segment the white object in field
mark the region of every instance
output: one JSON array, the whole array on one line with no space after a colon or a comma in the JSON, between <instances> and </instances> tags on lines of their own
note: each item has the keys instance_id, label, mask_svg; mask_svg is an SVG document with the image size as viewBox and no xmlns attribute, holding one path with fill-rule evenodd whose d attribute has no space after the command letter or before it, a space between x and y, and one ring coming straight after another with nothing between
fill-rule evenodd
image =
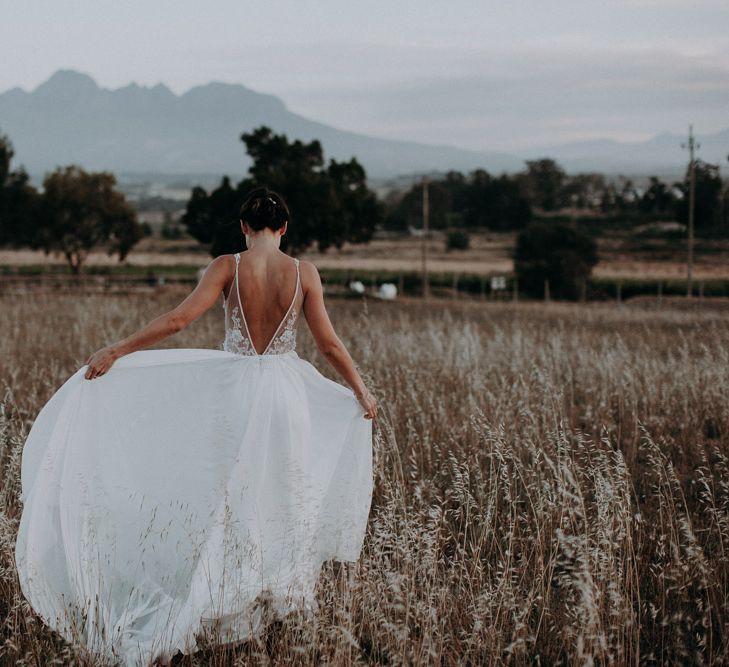
<instances>
[{"instance_id":1,"label":"white object in field","mask_svg":"<svg viewBox=\"0 0 729 667\"><path fill-rule=\"evenodd\" d=\"M395 299L397 295L397 287L392 283L384 283L380 285L377 296L382 299L391 300Z\"/></svg>"},{"instance_id":2,"label":"white object in field","mask_svg":"<svg viewBox=\"0 0 729 667\"><path fill-rule=\"evenodd\" d=\"M349 289L359 294L363 294L365 291L365 287L361 281L351 281L349 284Z\"/></svg>"},{"instance_id":3,"label":"white object in field","mask_svg":"<svg viewBox=\"0 0 729 667\"><path fill-rule=\"evenodd\" d=\"M491 276L491 290L495 291L502 290L506 290L506 280L504 276Z\"/></svg>"}]
</instances>

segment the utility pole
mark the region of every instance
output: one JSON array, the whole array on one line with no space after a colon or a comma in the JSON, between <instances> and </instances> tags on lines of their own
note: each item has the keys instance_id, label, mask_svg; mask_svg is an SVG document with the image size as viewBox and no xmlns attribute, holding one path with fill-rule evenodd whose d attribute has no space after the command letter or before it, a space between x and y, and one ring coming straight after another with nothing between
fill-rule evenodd
<instances>
[{"instance_id":1,"label":"utility pole","mask_svg":"<svg viewBox=\"0 0 729 667\"><path fill-rule=\"evenodd\" d=\"M428 181L427 176L424 176L422 182L422 214L423 218L422 241L422 269L423 291L423 299L429 300L429 280L427 262L428 256L427 244L429 224L429 204Z\"/></svg>"},{"instance_id":2,"label":"utility pole","mask_svg":"<svg viewBox=\"0 0 729 667\"><path fill-rule=\"evenodd\" d=\"M692 125L689 125L689 135L687 143L682 144L682 147L689 150L690 161L689 164L689 193L688 216L688 236L687 259L687 297L692 298L692 296L694 229L695 196L695 150L700 149L700 144L694 140Z\"/></svg>"}]
</instances>

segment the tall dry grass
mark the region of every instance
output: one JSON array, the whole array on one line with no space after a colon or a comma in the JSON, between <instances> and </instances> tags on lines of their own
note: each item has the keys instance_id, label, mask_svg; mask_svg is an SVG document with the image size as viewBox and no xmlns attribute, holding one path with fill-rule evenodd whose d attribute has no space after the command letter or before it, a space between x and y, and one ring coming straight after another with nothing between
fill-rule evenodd
<instances>
[{"instance_id":1,"label":"tall dry grass","mask_svg":"<svg viewBox=\"0 0 729 667\"><path fill-rule=\"evenodd\" d=\"M502 664L581 665L726 664L729 612L729 314L711 310L643 312L629 307L453 303L434 305L370 303L331 303L332 319L381 403L375 430L375 490L366 544L357 566L325 565L319 584L320 614L315 624L293 616L272 627L264 641L207 649L184 661L188 665L301 664L476 665ZM0 419L0 597L1 659L7 664L34 665L84 663L80 653L43 627L20 594L13 565L13 546L21 509L17 501L22 443L39 408L92 350L127 333L175 302L181 294L170 289L131 296L75 295L7 296L0 299L0 379L3 395ZM182 347L220 347L223 313L215 309L167 344ZM301 332L298 351L328 375L307 332Z\"/></svg>"}]
</instances>

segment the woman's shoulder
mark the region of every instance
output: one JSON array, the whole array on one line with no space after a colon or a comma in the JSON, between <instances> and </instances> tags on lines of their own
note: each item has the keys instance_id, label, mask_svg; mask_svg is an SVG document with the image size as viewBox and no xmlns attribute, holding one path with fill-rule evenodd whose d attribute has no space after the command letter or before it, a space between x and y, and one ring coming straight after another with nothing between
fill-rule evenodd
<instances>
[{"instance_id":1,"label":"woman's shoulder","mask_svg":"<svg viewBox=\"0 0 729 667\"><path fill-rule=\"evenodd\" d=\"M228 267L236 264L236 258L235 254L222 254L217 256L211 260L208 266L212 268L217 268Z\"/></svg>"},{"instance_id":2,"label":"woman's shoulder","mask_svg":"<svg viewBox=\"0 0 729 667\"><path fill-rule=\"evenodd\" d=\"M313 275L314 273L318 274L318 270L315 264L311 261L302 259L298 259L301 272L305 271Z\"/></svg>"},{"instance_id":3,"label":"woman's shoulder","mask_svg":"<svg viewBox=\"0 0 729 667\"><path fill-rule=\"evenodd\" d=\"M311 261L300 259L299 262L299 269L302 281L302 282L309 282L313 281L320 282L320 278L318 270L315 264Z\"/></svg>"},{"instance_id":4,"label":"woman's shoulder","mask_svg":"<svg viewBox=\"0 0 729 667\"><path fill-rule=\"evenodd\" d=\"M303 260L299 260L299 272L302 291L305 295L312 291L317 293L323 290L320 274L316 266L312 261Z\"/></svg>"},{"instance_id":5,"label":"woman's shoulder","mask_svg":"<svg viewBox=\"0 0 729 667\"><path fill-rule=\"evenodd\" d=\"M218 276L227 281L229 277L235 274L236 266L236 258L234 254L222 254L212 259L205 270L205 273Z\"/></svg>"}]
</instances>

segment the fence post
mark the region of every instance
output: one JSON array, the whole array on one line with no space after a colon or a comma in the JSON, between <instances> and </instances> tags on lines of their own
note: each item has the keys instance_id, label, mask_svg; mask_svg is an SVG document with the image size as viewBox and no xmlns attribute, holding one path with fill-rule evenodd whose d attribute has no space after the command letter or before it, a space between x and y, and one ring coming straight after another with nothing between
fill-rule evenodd
<instances>
[{"instance_id":1,"label":"fence post","mask_svg":"<svg viewBox=\"0 0 729 667\"><path fill-rule=\"evenodd\" d=\"M702 279L699 283L699 299L703 299L704 295L704 282Z\"/></svg>"},{"instance_id":2,"label":"fence post","mask_svg":"<svg viewBox=\"0 0 729 667\"><path fill-rule=\"evenodd\" d=\"M622 289L622 285L621 281L618 281L616 287L616 296L617 304L620 305L622 301L621 296Z\"/></svg>"},{"instance_id":3,"label":"fence post","mask_svg":"<svg viewBox=\"0 0 729 667\"><path fill-rule=\"evenodd\" d=\"M544 298L545 302L549 302L550 301L550 297L549 280L545 278L544 287Z\"/></svg>"},{"instance_id":4,"label":"fence post","mask_svg":"<svg viewBox=\"0 0 729 667\"><path fill-rule=\"evenodd\" d=\"M513 300L515 303L518 302L518 280L515 276L513 283Z\"/></svg>"},{"instance_id":5,"label":"fence post","mask_svg":"<svg viewBox=\"0 0 729 667\"><path fill-rule=\"evenodd\" d=\"M452 298L456 300L458 293L458 273L454 272L452 280Z\"/></svg>"}]
</instances>

